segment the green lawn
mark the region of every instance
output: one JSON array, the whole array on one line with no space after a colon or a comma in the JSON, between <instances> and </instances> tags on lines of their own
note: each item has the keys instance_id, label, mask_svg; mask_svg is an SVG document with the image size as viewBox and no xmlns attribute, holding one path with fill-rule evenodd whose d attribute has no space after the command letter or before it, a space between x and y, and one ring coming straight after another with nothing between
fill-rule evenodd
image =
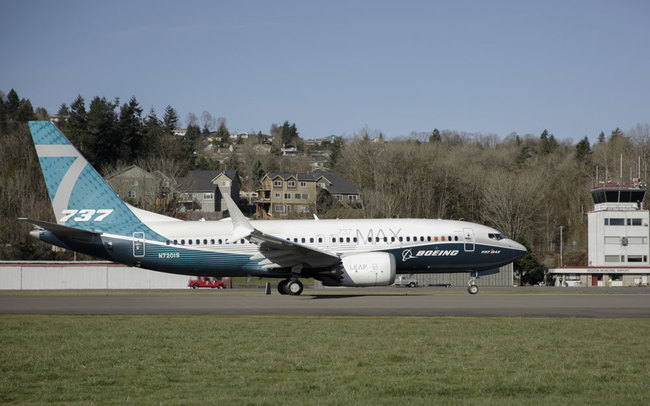
<instances>
[{"instance_id":1,"label":"green lawn","mask_svg":"<svg viewBox=\"0 0 650 406\"><path fill-rule=\"evenodd\" d=\"M192 316L51 316L1 315L0 322L0 403L199 404L335 404L339 405L412 404L647 404L650 393L650 320L552 318L442 318L270 316L266 317Z\"/></svg>"}]
</instances>

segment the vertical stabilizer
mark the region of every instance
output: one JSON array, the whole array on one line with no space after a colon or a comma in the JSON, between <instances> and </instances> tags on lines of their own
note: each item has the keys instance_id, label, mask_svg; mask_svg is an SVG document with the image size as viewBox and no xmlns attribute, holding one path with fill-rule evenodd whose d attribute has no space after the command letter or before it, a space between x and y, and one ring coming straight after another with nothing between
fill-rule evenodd
<instances>
[{"instance_id":1,"label":"vertical stabilizer","mask_svg":"<svg viewBox=\"0 0 650 406\"><path fill-rule=\"evenodd\" d=\"M141 222L81 154L59 130L56 126L48 121L30 121L29 126L54 212L58 224L93 231L124 235L131 235L135 232L149 231L147 237L154 237L154 233L145 226Z\"/></svg>"}]
</instances>

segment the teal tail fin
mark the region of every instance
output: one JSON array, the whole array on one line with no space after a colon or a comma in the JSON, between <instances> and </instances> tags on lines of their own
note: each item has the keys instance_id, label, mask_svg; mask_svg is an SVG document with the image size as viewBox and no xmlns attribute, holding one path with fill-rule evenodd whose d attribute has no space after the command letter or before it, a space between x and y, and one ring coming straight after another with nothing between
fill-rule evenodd
<instances>
[{"instance_id":1,"label":"teal tail fin","mask_svg":"<svg viewBox=\"0 0 650 406\"><path fill-rule=\"evenodd\" d=\"M147 229L136 216L114 191L53 123L47 121L30 121L29 126L54 212L58 224L90 231L129 236L136 232L141 232Z\"/></svg>"}]
</instances>

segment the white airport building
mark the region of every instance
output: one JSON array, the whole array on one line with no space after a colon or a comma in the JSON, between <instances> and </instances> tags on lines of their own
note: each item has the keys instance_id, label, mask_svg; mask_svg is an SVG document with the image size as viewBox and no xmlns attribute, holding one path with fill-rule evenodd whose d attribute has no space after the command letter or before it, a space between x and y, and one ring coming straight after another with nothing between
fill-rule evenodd
<instances>
[{"instance_id":1,"label":"white airport building","mask_svg":"<svg viewBox=\"0 0 650 406\"><path fill-rule=\"evenodd\" d=\"M637 180L630 184L599 183L590 193L594 204L593 210L588 213L588 267L563 267L549 269L549 274L556 275L556 285L569 286L644 286L648 284L650 248L650 211L642 209L646 190Z\"/></svg>"}]
</instances>

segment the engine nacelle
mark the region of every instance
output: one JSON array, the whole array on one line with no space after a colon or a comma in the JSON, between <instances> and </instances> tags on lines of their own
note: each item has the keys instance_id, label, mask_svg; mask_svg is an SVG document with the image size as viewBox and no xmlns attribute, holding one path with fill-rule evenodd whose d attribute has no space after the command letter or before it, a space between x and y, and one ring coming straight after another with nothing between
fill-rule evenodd
<instances>
[{"instance_id":1,"label":"engine nacelle","mask_svg":"<svg viewBox=\"0 0 650 406\"><path fill-rule=\"evenodd\" d=\"M396 270L396 264L394 256L390 253L376 252L345 256L342 259L342 264L336 270L340 279L338 285L350 287L381 286L389 285L395 282Z\"/></svg>"}]
</instances>

